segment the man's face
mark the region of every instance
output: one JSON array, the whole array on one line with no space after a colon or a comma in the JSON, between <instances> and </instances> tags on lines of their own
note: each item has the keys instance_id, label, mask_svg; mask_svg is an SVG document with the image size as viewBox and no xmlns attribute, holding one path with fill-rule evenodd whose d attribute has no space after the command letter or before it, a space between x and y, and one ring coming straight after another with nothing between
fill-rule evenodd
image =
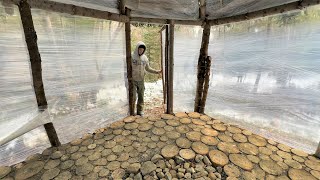
<instances>
[{"instance_id":1,"label":"man's face","mask_svg":"<svg viewBox=\"0 0 320 180\"><path fill-rule=\"evenodd\" d=\"M144 48L139 48L138 51L139 55L142 55L144 52Z\"/></svg>"}]
</instances>

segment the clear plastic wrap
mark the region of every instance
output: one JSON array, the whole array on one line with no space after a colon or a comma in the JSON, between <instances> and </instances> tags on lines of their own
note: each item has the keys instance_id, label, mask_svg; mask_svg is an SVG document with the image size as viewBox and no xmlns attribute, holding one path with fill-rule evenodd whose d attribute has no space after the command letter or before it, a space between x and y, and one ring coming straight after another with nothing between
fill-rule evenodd
<instances>
[{"instance_id":1,"label":"clear plastic wrap","mask_svg":"<svg viewBox=\"0 0 320 180\"><path fill-rule=\"evenodd\" d=\"M126 80L124 28L124 24L120 23L90 18L80 17L55 13L50 13L40 10L32 10L34 22L38 37L38 45L42 59L43 79L45 91L48 102L50 118L53 122L57 130L58 135L63 144L86 133L105 126L113 121L121 118L128 114L127 99Z\"/></svg>"},{"instance_id":2,"label":"clear plastic wrap","mask_svg":"<svg viewBox=\"0 0 320 180\"><path fill-rule=\"evenodd\" d=\"M201 45L202 33L202 28L199 26L175 26L174 51L174 81L173 90L174 94L173 107L174 111L184 111L188 112L193 111L194 101L196 89L196 84L197 80L196 76L197 72L197 64Z\"/></svg>"},{"instance_id":3,"label":"clear plastic wrap","mask_svg":"<svg viewBox=\"0 0 320 180\"><path fill-rule=\"evenodd\" d=\"M211 32L209 48L209 55L213 57L211 72L210 84L205 113L227 122L237 124L264 136L303 150L310 153L314 153L320 139L320 67L319 55L320 49L320 20L312 17L319 17L319 8L309 11L276 16L270 19L266 18L211 28ZM198 55L189 56L190 45L196 46L192 43L193 37L186 32L179 38L180 33L176 27L175 48L174 107L175 111L193 111L196 80L196 68ZM188 63L189 70L179 70L179 64ZM179 56L179 52L187 53ZM184 75L178 75L181 71ZM198 41L198 48L201 42ZM193 30L191 26L189 31Z\"/></svg>"},{"instance_id":4,"label":"clear plastic wrap","mask_svg":"<svg viewBox=\"0 0 320 180\"><path fill-rule=\"evenodd\" d=\"M206 13L208 14L208 18L211 19L215 19L224 17L228 17L247 13L256 11L281 5L289 3L299 1L297 0L207 0L206 3Z\"/></svg>"},{"instance_id":5,"label":"clear plastic wrap","mask_svg":"<svg viewBox=\"0 0 320 180\"><path fill-rule=\"evenodd\" d=\"M128 113L126 81L124 24L122 23L66 15L38 10L32 10L33 19L38 38L38 45L42 61L43 82L48 103L48 109L42 113L39 113L31 80L28 52L25 43L18 9L14 8L14 14L9 15L4 12L4 8L0 7L1 18L0 35L0 61L1 65L0 78L1 115L0 122L0 165L9 165L21 161L26 157L42 150L50 144L44 136L45 132L41 126L41 133L33 133L29 131L48 122L53 122L59 138L62 143L66 143L88 132L92 132L126 116ZM24 141L30 142L29 138L41 138L41 141L34 140L33 146L25 146ZM40 145L41 149L31 149ZM27 134L20 137L23 133Z\"/></svg>"},{"instance_id":6,"label":"clear plastic wrap","mask_svg":"<svg viewBox=\"0 0 320 180\"><path fill-rule=\"evenodd\" d=\"M113 13L117 13L119 14L118 4L118 0L50 0L50 1L62 3L66 4L70 4L82 7L99 10L104 11L112 12Z\"/></svg>"},{"instance_id":7,"label":"clear plastic wrap","mask_svg":"<svg viewBox=\"0 0 320 180\"><path fill-rule=\"evenodd\" d=\"M198 0L164 0L160 1L156 0L129 0L131 1L126 1L126 7L127 7L132 10L131 11L131 16L134 17L158 18L165 19L172 19L189 20L193 20L198 19L199 15L199 9Z\"/></svg>"},{"instance_id":8,"label":"clear plastic wrap","mask_svg":"<svg viewBox=\"0 0 320 180\"><path fill-rule=\"evenodd\" d=\"M6 166L15 164L20 162L26 159L27 158L31 155L38 153L40 153L45 149L51 146L51 145L49 141L45 130L43 126L34 129L18 137L11 141L4 144L4 145L0 146L0 166Z\"/></svg>"},{"instance_id":9,"label":"clear plastic wrap","mask_svg":"<svg viewBox=\"0 0 320 180\"><path fill-rule=\"evenodd\" d=\"M45 119L40 119L36 117L42 116L38 111L38 109L34 91L32 86L29 61L28 53L24 38L24 34L21 25L19 12L17 8L15 7L10 8L6 7L6 12L4 7L0 6L0 62L0 118L0 146L11 139L31 130L36 127L48 121ZM10 15L6 14L11 11Z\"/></svg>"}]
</instances>

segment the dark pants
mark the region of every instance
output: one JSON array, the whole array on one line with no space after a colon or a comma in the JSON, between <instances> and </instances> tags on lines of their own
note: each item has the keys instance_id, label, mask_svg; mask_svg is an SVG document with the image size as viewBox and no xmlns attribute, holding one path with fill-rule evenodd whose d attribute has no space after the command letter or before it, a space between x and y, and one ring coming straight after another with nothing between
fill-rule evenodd
<instances>
[{"instance_id":1,"label":"dark pants","mask_svg":"<svg viewBox=\"0 0 320 180\"><path fill-rule=\"evenodd\" d=\"M144 103L144 89L145 91L144 81L133 81L133 92L134 104L136 101L136 97L138 93L137 111L138 116L139 115L143 115Z\"/></svg>"}]
</instances>

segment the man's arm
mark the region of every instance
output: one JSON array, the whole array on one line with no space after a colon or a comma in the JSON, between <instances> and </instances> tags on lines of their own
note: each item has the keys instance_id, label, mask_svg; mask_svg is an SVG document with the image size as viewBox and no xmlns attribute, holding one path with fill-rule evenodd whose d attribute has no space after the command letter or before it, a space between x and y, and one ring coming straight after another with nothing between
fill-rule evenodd
<instances>
[{"instance_id":1,"label":"man's arm","mask_svg":"<svg viewBox=\"0 0 320 180\"><path fill-rule=\"evenodd\" d=\"M146 64L145 68L147 72L155 74L159 74L161 71L156 70L150 67L148 59L146 57Z\"/></svg>"}]
</instances>

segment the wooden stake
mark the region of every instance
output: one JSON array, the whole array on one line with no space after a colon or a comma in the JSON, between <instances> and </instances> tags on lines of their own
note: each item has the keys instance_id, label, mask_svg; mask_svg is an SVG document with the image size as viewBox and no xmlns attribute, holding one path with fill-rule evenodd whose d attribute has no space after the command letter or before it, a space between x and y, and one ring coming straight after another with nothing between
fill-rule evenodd
<instances>
[{"instance_id":1,"label":"wooden stake","mask_svg":"<svg viewBox=\"0 0 320 180\"><path fill-rule=\"evenodd\" d=\"M206 23L203 30L202 40L199 58L198 61L197 72L198 70L197 77L197 87L195 100L194 111L196 112L200 112L200 104L202 96L203 90L204 79L205 71L205 60L208 55L208 48L210 33L210 29L211 27L209 23Z\"/></svg>"},{"instance_id":2,"label":"wooden stake","mask_svg":"<svg viewBox=\"0 0 320 180\"><path fill-rule=\"evenodd\" d=\"M317 148L317 149L315 153L315 156L319 158L320 158L320 141Z\"/></svg>"},{"instance_id":3,"label":"wooden stake","mask_svg":"<svg viewBox=\"0 0 320 180\"><path fill-rule=\"evenodd\" d=\"M135 108L134 102L135 104L133 97L133 88L132 71L132 65L131 48L131 27L130 22L126 22L125 25L125 31L126 49L126 55L127 73L128 84L129 102L129 111L130 115L134 115L134 106ZM129 18L130 14L130 9L126 9L126 14Z\"/></svg>"},{"instance_id":4,"label":"wooden stake","mask_svg":"<svg viewBox=\"0 0 320 180\"><path fill-rule=\"evenodd\" d=\"M165 78L163 68L163 58L164 60L163 53L163 39L162 41L163 37L162 35L163 27L160 32L158 33L160 33L160 37L161 51L161 69L162 73L161 77L162 75L161 79L162 77L163 94L163 104L166 104L166 89L164 79Z\"/></svg>"},{"instance_id":5,"label":"wooden stake","mask_svg":"<svg viewBox=\"0 0 320 180\"><path fill-rule=\"evenodd\" d=\"M38 48L37 41L37 37L32 18L31 10L29 5L26 0L21 0L19 4L19 8L23 29L24 29L25 39L27 46L29 54L32 74L33 81L33 85L36 97L39 110L43 110L47 108L47 102L44 90L43 82L42 78L41 57ZM60 146L61 144L56 133L56 132L52 123L48 123L44 125L49 139L52 146Z\"/></svg>"},{"instance_id":6,"label":"wooden stake","mask_svg":"<svg viewBox=\"0 0 320 180\"><path fill-rule=\"evenodd\" d=\"M167 114L173 114L173 84L174 66L174 24L173 20L170 20L169 23L169 48L168 71L168 89L167 106Z\"/></svg>"},{"instance_id":7,"label":"wooden stake","mask_svg":"<svg viewBox=\"0 0 320 180\"><path fill-rule=\"evenodd\" d=\"M199 112L202 113L204 113L206 102L209 86L210 71L211 65L211 57L209 56L207 56L205 63L205 70L204 81L204 85L203 94L201 99Z\"/></svg>"},{"instance_id":8,"label":"wooden stake","mask_svg":"<svg viewBox=\"0 0 320 180\"><path fill-rule=\"evenodd\" d=\"M169 88L168 90L169 84L169 69L168 65L169 59L169 29L168 25L165 25L165 81L166 97L166 113L170 112L167 110L169 109L168 106Z\"/></svg>"},{"instance_id":9,"label":"wooden stake","mask_svg":"<svg viewBox=\"0 0 320 180\"><path fill-rule=\"evenodd\" d=\"M49 140L52 146L56 147L61 146L61 144L58 137L55 129L53 125L53 123L49 122L51 123L44 124L44 127L49 138Z\"/></svg>"}]
</instances>

